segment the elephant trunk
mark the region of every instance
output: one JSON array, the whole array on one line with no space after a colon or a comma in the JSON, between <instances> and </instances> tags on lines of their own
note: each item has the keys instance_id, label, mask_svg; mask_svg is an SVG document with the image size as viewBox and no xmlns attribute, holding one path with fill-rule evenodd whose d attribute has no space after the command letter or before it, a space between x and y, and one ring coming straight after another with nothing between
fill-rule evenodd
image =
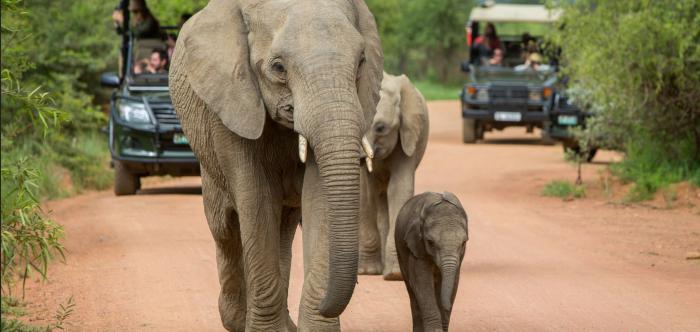
<instances>
[{"instance_id":1,"label":"elephant trunk","mask_svg":"<svg viewBox=\"0 0 700 332\"><path fill-rule=\"evenodd\" d=\"M444 258L440 266L441 276L442 276L441 283L440 297L442 309L447 312L450 312L452 308L452 304L457 288L457 284L459 276L459 268L460 266L458 257Z\"/></svg>"},{"instance_id":2,"label":"elephant trunk","mask_svg":"<svg viewBox=\"0 0 700 332\"><path fill-rule=\"evenodd\" d=\"M326 198L326 207L324 221L328 223L329 266L328 283L325 296L319 307L320 314L327 318L337 317L344 311L351 298L357 279L359 234L360 166L360 157L361 141L364 119L354 85L338 87L338 79L333 82L323 82L311 85L323 87L316 90L313 100L322 100L318 103L304 103L302 112L308 113L303 117L308 120L300 124L301 132L308 136L309 144L313 150L321 181L321 186Z\"/></svg>"},{"instance_id":3,"label":"elephant trunk","mask_svg":"<svg viewBox=\"0 0 700 332\"><path fill-rule=\"evenodd\" d=\"M327 208L329 255L329 271L327 293L319 308L322 315L326 317L337 317L342 313L349 302L357 280L359 233L359 202L360 194L359 135L355 137L336 137L327 142L328 146L322 148L318 146L314 151L319 151L317 156L320 175L323 181L322 186L327 198Z\"/></svg>"}]
</instances>

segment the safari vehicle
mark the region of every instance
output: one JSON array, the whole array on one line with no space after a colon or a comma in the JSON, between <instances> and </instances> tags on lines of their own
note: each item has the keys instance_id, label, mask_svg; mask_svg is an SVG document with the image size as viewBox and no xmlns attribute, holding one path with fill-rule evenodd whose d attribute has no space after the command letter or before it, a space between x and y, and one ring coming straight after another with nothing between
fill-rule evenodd
<instances>
[{"instance_id":1,"label":"safari vehicle","mask_svg":"<svg viewBox=\"0 0 700 332\"><path fill-rule=\"evenodd\" d=\"M461 103L463 122L463 143L473 143L483 138L486 131L499 130L512 126L526 127L528 132L533 132L533 128L545 128L549 120L546 107L553 97L556 80L556 62L541 66L537 69L516 70L516 66L524 63L523 53L524 49L523 39L527 36L537 45L541 44L541 38L552 26L559 16L560 12L548 10L543 4L495 4L491 0L473 8L466 26L466 42L470 49L468 60L462 63L462 70L470 75L470 80L463 88L461 95ZM500 65L491 65L480 56L476 38L489 22L494 24L502 47L503 57Z\"/></svg>"},{"instance_id":2,"label":"safari vehicle","mask_svg":"<svg viewBox=\"0 0 700 332\"><path fill-rule=\"evenodd\" d=\"M565 89L558 89L554 94L548 108L549 121L543 130L543 134L550 138L561 142L565 152L569 150L580 153L580 148L578 143L571 132L570 128L581 126L585 126L586 119L591 115L583 110L575 103L568 96ZM589 147L588 151L585 151L585 157L588 162L592 161L596 154L598 149L597 147Z\"/></svg>"},{"instance_id":3,"label":"safari vehicle","mask_svg":"<svg viewBox=\"0 0 700 332\"><path fill-rule=\"evenodd\" d=\"M200 175L199 165L182 131L181 125L175 113L169 93L167 72L155 74L138 74L133 70L139 60L148 58L154 49L167 50L166 39L169 33L172 37L178 28L172 27L161 27L163 38L152 38L144 39L136 38L133 32L125 31L123 35L119 73L103 73L101 77L101 85L115 89L111 97L108 135L113 167L115 171L114 191L116 195L133 195L140 187L140 177L162 175ZM128 10L125 10L125 22L124 26L128 26Z\"/></svg>"}]
</instances>

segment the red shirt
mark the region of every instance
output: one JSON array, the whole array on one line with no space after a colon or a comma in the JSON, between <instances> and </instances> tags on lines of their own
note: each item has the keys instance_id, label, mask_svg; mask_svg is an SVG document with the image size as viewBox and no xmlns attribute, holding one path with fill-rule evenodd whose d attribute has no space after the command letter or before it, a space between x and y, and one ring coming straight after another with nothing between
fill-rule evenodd
<instances>
[{"instance_id":1,"label":"red shirt","mask_svg":"<svg viewBox=\"0 0 700 332\"><path fill-rule=\"evenodd\" d=\"M486 46L493 50L494 49L502 49L502 46L500 41L497 37L493 39L492 39L490 43ZM485 38L483 35L477 37L474 42L475 45L479 44L483 44L485 42Z\"/></svg>"}]
</instances>

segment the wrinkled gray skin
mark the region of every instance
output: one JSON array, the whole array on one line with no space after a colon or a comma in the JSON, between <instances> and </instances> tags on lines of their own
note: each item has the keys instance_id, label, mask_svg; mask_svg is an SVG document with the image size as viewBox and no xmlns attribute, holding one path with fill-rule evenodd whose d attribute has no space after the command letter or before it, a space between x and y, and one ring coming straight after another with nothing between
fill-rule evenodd
<instances>
[{"instance_id":1,"label":"wrinkled gray skin","mask_svg":"<svg viewBox=\"0 0 700 332\"><path fill-rule=\"evenodd\" d=\"M401 210L397 219L395 237L399 263L410 298L414 332L429 331L447 331L451 312L458 286L461 263L464 255L468 238L468 227L467 216L458 199L454 194L447 192L443 194L427 192L411 198Z\"/></svg>"},{"instance_id":2,"label":"wrinkled gray skin","mask_svg":"<svg viewBox=\"0 0 700 332\"><path fill-rule=\"evenodd\" d=\"M401 275L396 256L396 250L393 242L395 221L400 208L413 196L415 172L423 156L427 146L429 123L427 106L423 97L405 75L395 76L384 73L377 110L371 128L366 134L374 149L373 172L369 173L364 169L363 179L368 184L363 186L362 211L360 230L360 253L359 274L382 274L385 280L401 280Z\"/></svg>"},{"instance_id":3,"label":"wrinkled gray skin","mask_svg":"<svg viewBox=\"0 0 700 332\"><path fill-rule=\"evenodd\" d=\"M205 213L216 245L220 286L219 309L224 327L232 331L275 331L296 329L289 316L287 302L292 240L298 223L303 219L304 260L305 277L298 322L301 331L339 331L339 316L348 304L356 282L358 254L358 225L360 192L360 142L374 115L382 73L382 53L373 16L361 0L313 1L258 1L212 0L206 7L187 22L181 31L173 57L170 75L171 96L185 133L201 165ZM309 146L306 164L301 163L298 151L298 134L307 138Z\"/></svg>"}]
</instances>

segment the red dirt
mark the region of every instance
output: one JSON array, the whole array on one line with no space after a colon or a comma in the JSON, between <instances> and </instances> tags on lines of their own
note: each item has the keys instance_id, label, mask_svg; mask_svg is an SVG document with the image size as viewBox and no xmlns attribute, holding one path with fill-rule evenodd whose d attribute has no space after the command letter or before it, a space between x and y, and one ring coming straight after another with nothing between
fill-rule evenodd
<instances>
[{"instance_id":1,"label":"red dirt","mask_svg":"<svg viewBox=\"0 0 700 332\"><path fill-rule=\"evenodd\" d=\"M560 146L539 145L538 136L525 134L523 129L512 129L498 133L487 133L485 142L469 146L461 143L459 108L457 102L431 102L431 141L417 176L417 191L451 191L459 196L470 218L470 237L451 323L451 331L510 331L587 330L610 331L700 331L700 260L685 260L685 252L700 251L700 215L694 209L661 209L613 204L596 197L567 202L539 195L542 187L552 179L575 179L574 167L564 161ZM66 327L71 331L222 331L217 309L218 286L214 256L214 246L204 218L198 178L180 178L149 185L136 197L115 197L109 192L94 193L49 203L53 218L66 226L67 264L52 264L49 283L28 283L29 311L40 317L50 317L59 304L73 295L77 306ZM411 329L410 307L403 283L383 281L380 276L361 276L351 303L341 318L343 331L407 331ZM299 231L295 249L289 303L292 317L296 318L302 280L301 241ZM602 151L596 163L584 166L584 179L591 188L598 186L598 171L618 156Z\"/></svg>"}]
</instances>

